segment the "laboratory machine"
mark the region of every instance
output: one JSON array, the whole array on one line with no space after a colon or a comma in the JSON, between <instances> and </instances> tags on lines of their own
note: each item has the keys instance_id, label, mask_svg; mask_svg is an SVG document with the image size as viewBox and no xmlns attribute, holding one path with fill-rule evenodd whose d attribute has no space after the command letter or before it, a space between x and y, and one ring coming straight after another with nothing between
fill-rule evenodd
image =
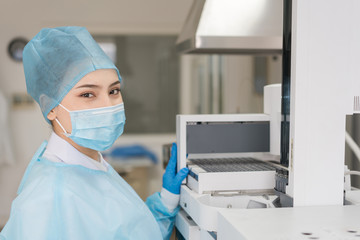
<instances>
[{"instance_id":1,"label":"laboratory machine","mask_svg":"<svg viewBox=\"0 0 360 240\"><path fill-rule=\"evenodd\" d=\"M224 1L222 7L216 7L219 1L205 0L198 1L200 12L189 14L189 20L199 21L195 28L188 27L186 33L195 32L190 40L180 35L179 48L194 47L183 52L207 53L255 53L274 53L279 49L278 26L282 27L280 46L283 64L282 84L264 87L264 114L177 115L178 169L187 166L190 170L190 174L182 186L180 200L181 210L176 220L177 237L181 239L360 239L360 190L351 187L350 174L360 174L345 165L345 136L349 144L349 137L346 133L346 116L360 113L360 29L357 25L360 21L360 1L354 0L337 1L333 0L296 0L270 1L262 0L242 1L242 6L236 6L235 1ZM257 21L236 20L222 29L220 23L205 27L214 12L222 12L229 4L240 12L247 8L247 15L265 16ZM278 13L271 8L278 5L283 14L280 24L270 17L268 10L278 17ZM231 29L237 21L242 21L239 28ZM261 23L264 18L274 29ZM352 144L352 150L359 151L357 144ZM230 45L235 38L240 45ZM262 34L249 36L259 30Z\"/></svg>"}]
</instances>

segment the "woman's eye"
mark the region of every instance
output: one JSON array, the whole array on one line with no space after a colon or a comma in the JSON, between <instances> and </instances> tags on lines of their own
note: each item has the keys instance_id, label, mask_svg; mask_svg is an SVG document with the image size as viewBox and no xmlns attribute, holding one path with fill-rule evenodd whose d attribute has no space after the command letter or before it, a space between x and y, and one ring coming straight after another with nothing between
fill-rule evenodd
<instances>
[{"instance_id":1,"label":"woman's eye","mask_svg":"<svg viewBox=\"0 0 360 240\"><path fill-rule=\"evenodd\" d=\"M114 89L110 91L110 94L117 95L120 93L120 89Z\"/></svg>"},{"instance_id":2,"label":"woman's eye","mask_svg":"<svg viewBox=\"0 0 360 240\"><path fill-rule=\"evenodd\" d=\"M91 93L84 93L80 95L82 96L80 97L90 98L95 96Z\"/></svg>"}]
</instances>

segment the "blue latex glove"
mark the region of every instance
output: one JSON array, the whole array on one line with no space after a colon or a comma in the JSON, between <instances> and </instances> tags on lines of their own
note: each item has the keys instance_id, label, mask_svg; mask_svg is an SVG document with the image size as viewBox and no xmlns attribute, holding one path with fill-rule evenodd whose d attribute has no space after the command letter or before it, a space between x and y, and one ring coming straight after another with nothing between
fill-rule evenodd
<instances>
[{"instance_id":1,"label":"blue latex glove","mask_svg":"<svg viewBox=\"0 0 360 240\"><path fill-rule=\"evenodd\" d=\"M185 179L189 172L189 168L185 168L181 169L176 175L177 161L177 146L174 142L172 145L171 156L165 172L163 176L163 188L174 194L180 194L180 189L182 181Z\"/></svg>"}]
</instances>

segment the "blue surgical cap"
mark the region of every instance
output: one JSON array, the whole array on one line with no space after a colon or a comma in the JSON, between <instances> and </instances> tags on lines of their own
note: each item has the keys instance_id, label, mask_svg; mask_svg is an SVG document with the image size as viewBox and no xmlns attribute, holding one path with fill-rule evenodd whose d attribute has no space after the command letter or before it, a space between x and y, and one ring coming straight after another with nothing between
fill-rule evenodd
<instances>
[{"instance_id":1,"label":"blue surgical cap","mask_svg":"<svg viewBox=\"0 0 360 240\"><path fill-rule=\"evenodd\" d=\"M85 75L98 69L115 69L121 82L121 77L118 70L110 58L104 52L84 27L68 26L70 27L46 28L42 29L25 47L23 53L23 62L26 81L27 91L35 100L39 104L44 117L49 124L50 122L47 118L48 113L61 102L66 95Z\"/></svg>"}]
</instances>

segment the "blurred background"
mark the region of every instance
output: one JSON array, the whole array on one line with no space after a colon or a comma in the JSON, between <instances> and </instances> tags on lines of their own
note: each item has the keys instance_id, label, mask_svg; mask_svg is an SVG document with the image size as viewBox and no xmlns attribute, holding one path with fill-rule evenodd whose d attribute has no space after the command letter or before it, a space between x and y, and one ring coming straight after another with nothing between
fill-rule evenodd
<instances>
[{"instance_id":1,"label":"blurred background","mask_svg":"<svg viewBox=\"0 0 360 240\"><path fill-rule=\"evenodd\" d=\"M281 82L281 55L234 55L202 54L184 55L177 52L175 43L192 4L193 0L105 0L101 1L89 0L65 0L61 1L47 0L19 1L19 0L0 2L0 125L1 135L0 156L0 226L4 224L8 218L12 201L16 196L16 191L26 167L41 142L48 138L52 130L43 118L38 106L27 94L21 58L21 50L24 44L38 33L41 28L71 25L85 26L118 67L123 78L122 91L127 119L124 134L120 137L112 148L104 153L105 157L114 167L134 188L143 199L161 189L163 166L168 156L166 145L176 141L175 124L175 114L220 113L259 113L263 111L263 87L268 84Z\"/></svg>"}]
</instances>

